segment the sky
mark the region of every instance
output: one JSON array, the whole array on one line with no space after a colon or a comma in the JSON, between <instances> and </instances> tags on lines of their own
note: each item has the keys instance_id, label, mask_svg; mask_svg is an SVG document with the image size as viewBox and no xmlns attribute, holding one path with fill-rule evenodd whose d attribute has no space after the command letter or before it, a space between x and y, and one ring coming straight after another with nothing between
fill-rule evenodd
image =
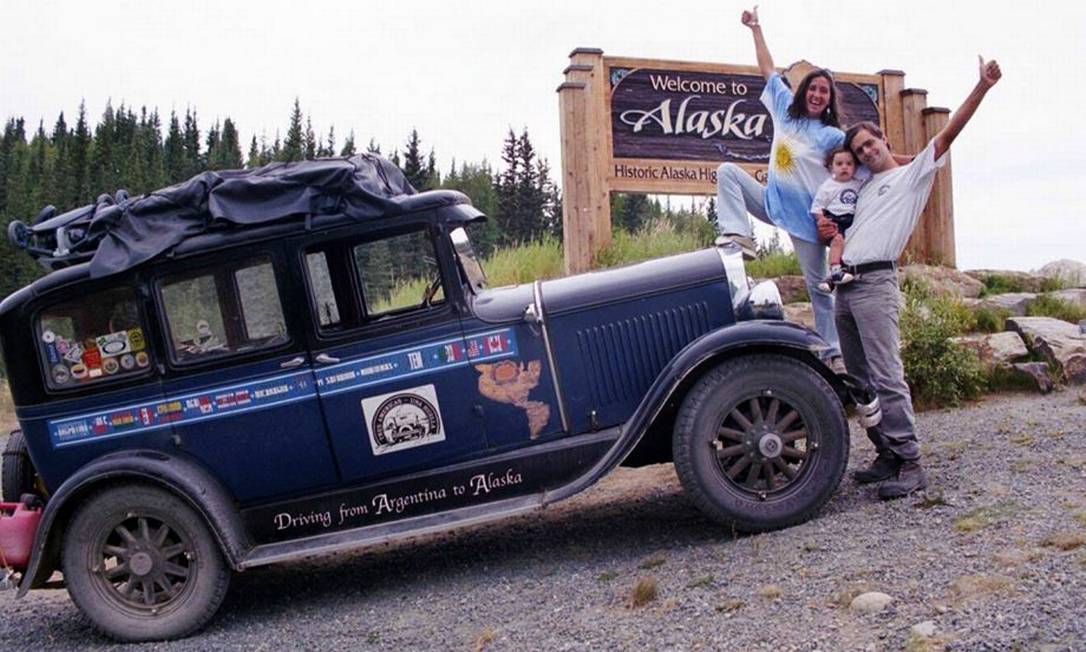
<instances>
[{"instance_id":1,"label":"sky","mask_svg":"<svg viewBox=\"0 0 1086 652\"><path fill-rule=\"evenodd\" d=\"M43 118L48 130L61 110L72 125L81 99L95 121L107 103L157 107L162 114L196 108L203 132L217 119L230 117L239 125L246 148L250 137L285 128L296 97L321 135L334 125L339 144L352 128L361 147L373 137L385 152L401 145L414 127L445 172L453 159L496 163L506 131L527 129L539 153L550 161L555 179L560 179L560 143L557 87L573 47L596 47L609 55L753 65L751 34L738 20L745 3L556 0L351 2L259 0L113 1L3 0L6 38L0 42L0 118L25 117L31 130ZM927 89L929 106L956 108L977 81L977 53L999 61L1005 75L951 149L958 268L1032 269L1062 257L1086 261L1086 130L1076 112L1086 105L1081 64L1086 60L1086 3L1045 11L1040 3L998 1L949 3L945 0L778 2L760 2L759 13L768 44L778 67L803 59L836 71L871 73L888 68L906 71L905 86Z\"/></svg>"}]
</instances>

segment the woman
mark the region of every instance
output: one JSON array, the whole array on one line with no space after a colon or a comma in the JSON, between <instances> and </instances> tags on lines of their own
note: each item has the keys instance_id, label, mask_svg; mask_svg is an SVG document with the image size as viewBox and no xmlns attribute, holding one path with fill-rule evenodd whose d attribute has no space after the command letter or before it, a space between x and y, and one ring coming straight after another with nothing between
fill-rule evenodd
<instances>
[{"instance_id":1,"label":"woman","mask_svg":"<svg viewBox=\"0 0 1086 652\"><path fill-rule=\"evenodd\" d=\"M737 165L726 163L717 168L717 214L724 235L741 246L749 259L755 256L748 212L764 222L780 227L788 233L805 280L814 311L816 330L836 350L840 350L834 320L832 294L818 289L818 283L827 275L826 248L819 241L815 222L809 211L816 189L829 176L823 162L827 153L843 143L844 138L832 75L828 70L818 69L805 76L794 94L776 70L762 33L755 6L754 11L744 11L740 21L752 31L759 70L767 82L760 99L769 110L774 129L767 186L763 186Z\"/></svg>"}]
</instances>

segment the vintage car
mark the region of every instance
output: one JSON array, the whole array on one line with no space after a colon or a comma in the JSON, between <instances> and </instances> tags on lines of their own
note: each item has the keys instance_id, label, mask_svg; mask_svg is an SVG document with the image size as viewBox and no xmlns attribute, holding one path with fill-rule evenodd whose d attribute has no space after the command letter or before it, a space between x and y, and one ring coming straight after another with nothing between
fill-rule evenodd
<instances>
[{"instance_id":1,"label":"vintage car","mask_svg":"<svg viewBox=\"0 0 1086 652\"><path fill-rule=\"evenodd\" d=\"M466 228L485 217L462 194L449 191L415 193L400 172L382 159L366 155L204 175L143 197L102 196L96 204L57 217L48 209L30 224L13 223L8 236L53 271L0 303L0 335L20 427L10 438L3 471L4 499L41 512L16 580L20 597L60 572L74 602L104 634L124 642L181 637L206 625L221 604L232 573L261 565L360 547L524 513L573 496L616 467L673 461L692 502L729 531L767 531L807 520L831 497L845 470L849 445L845 406L857 402L869 417L877 410L849 377L831 371L828 346L816 333L781 319L780 297L771 281L751 288L738 247L728 244L628 266L510 287L489 288Z\"/></svg>"}]
</instances>

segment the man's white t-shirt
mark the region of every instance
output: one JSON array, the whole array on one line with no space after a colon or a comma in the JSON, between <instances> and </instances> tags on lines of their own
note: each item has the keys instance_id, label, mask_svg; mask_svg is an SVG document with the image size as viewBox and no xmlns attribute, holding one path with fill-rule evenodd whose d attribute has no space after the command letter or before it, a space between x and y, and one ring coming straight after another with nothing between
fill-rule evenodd
<instances>
[{"instance_id":1,"label":"man's white t-shirt","mask_svg":"<svg viewBox=\"0 0 1086 652\"><path fill-rule=\"evenodd\" d=\"M935 160L934 141L930 141L911 163L872 176L860 191L856 206L854 220L845 237L845 246L842 259L847 266L879 261L896 261L901 255L930 195L937 170L945 164L946 156Z\"/></svg>"}]
</instances>

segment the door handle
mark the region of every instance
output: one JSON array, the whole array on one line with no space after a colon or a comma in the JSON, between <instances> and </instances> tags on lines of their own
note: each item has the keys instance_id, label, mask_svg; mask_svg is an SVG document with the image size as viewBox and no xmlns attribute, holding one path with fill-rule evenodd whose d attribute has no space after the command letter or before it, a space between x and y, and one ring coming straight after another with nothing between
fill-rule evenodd
<instances>
[{"instance_id":1,"label":"door handle","mask_svg":"<svg viewBox=\"0 0 1086 652\"><path fill-rule=\"evenodd\" d=\"M340 362L340 358L334 357L329 355L325 353L319 353L315 358L316 362L323 364L329 364L336 363Z\"/></svg>"},{"instance_id":2,"label":"door handle","mask_svg":"<svg viewBox=\"0 0 1086 652\"><path fill-rule=\"evenodd\" d=\"M280 367L285 369L298 367L305 363L305 357L301 356L296 357L281 363Z\"/></svg>"}]
</instances>

